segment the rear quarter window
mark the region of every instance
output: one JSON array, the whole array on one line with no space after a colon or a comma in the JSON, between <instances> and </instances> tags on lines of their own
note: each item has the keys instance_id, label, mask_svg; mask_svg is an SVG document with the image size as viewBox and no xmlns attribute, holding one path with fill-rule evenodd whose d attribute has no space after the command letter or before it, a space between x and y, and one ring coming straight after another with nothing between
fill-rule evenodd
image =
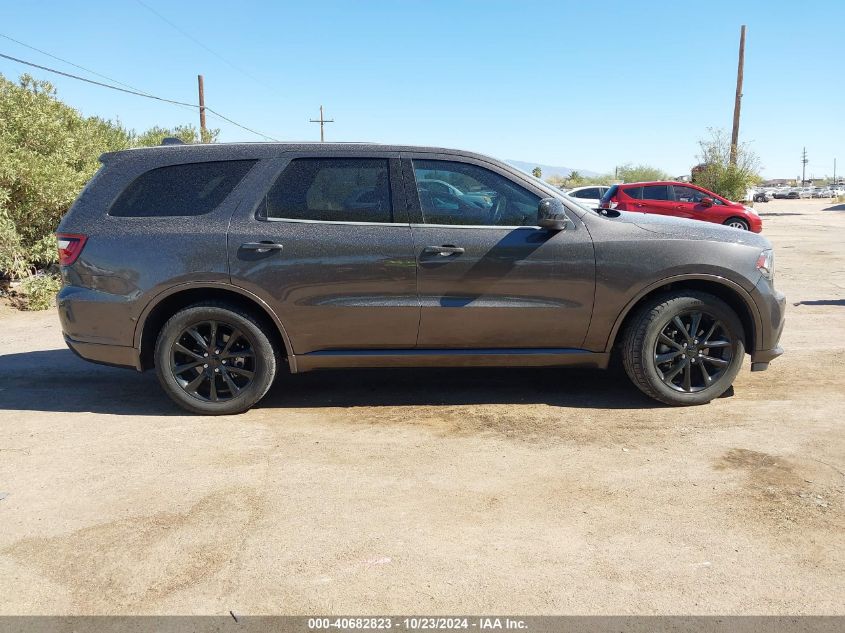
<instances>
[{"instance_id":1,"label":"rear quarter window","mask_svg":"<svg viewBox=\"0 0 845 633\"><path fill-rule=\"evenodd\" d=\"M632 187L628 188L620 189L629 197L635 199L643 199L643 187Z\"/></svg>"},{"instance_id":2,"label":"rear quarter window","mask_svg":"<svg viewBox=\"0 0 845 633\"><path fill-rule=\"evenodd\" d=\"M157 168L146 172L134 180L118 197L109 209L109 215L119 217L164 217L205 215L214 210L232 191L256 162L252 160L238 160L180 164Z\"/></svg>"}]
</instances>

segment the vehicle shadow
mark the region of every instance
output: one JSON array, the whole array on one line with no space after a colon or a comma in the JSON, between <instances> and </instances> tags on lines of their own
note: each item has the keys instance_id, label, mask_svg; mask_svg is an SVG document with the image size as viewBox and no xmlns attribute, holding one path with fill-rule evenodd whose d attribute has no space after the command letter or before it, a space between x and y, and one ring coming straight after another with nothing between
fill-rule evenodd
<instances>
[{"instance_id":1,"label":"vehicle shadow","mask_svg":"<svg viewBox=\"0 0 845 633\"><path fill-rule=\"evenodd\" d=\"M622 372L581 369L533 368L402 369L325 370L293 375L283 373L258 407L265 409L464 405L493 404L534 404L591 409L648 409L663 406L639 392ZM0 356L0 411L86 412L147 416L190 415L174 405L160 389L154 372L139 373L129 370L96 365L81 360L65 348Z\"/></svg>"},{"instance_id":2,"label":"vehicle shadow","mask_svg":"<svg viewBox=\"0 0 845 633\"><path fill-rule=\"evenodd\" d=\"M829 211L845 211L845 204L838 204L824 209L822 210Z\"/></svg>"},{"instance_id":3,"label":"vehicle shadow","mask_svg":"<svg viewBox=\"0 0 845 633\"><path fill-rule=\"evenodd\" d=\"M845 306L845 299L821 299L819 300L809 300L799 301L793 304L796 306L801 305L826 306Z\"/></svg>"}]
</instances>

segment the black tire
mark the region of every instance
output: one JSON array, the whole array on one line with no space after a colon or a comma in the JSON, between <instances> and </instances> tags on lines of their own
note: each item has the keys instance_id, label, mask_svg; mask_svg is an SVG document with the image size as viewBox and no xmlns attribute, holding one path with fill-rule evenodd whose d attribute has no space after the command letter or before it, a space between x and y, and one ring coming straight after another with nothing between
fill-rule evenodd
<instances>
[{"instance_id":1,"label":"black tire","mask_svg":"<svg viewBox=\"0 0 845 633\"><path fill-rule=\"evenodd\" d=\"M735 313L724 301L710 294L694 291L683 291L660 296L647 302L636 312L623 335L622 358L626 372L634 384L648 396L669 405L682 406L704 404L723 394L732 384L742 364L745 351L743 326ZM711 326L715 328L706 341L704 337ZM664 336L672 341L672 346L663 343ZM704 374L711 374L711 382L707 382ZM694 321L696 313L702 315L698 321ZM683 329L677 326L676 318L680 320ZM693 337L688 335L695 323ZM712 342L713 346L704 346L705 342Z\"/></svg>"},{"instance_id":2,"label":"black tire","mask_svg":"<svg viewBox=\"0 0 845 633\"><path fill-rule=\"evenodd\" d=\"M177 312L164 324L157 338L154 355L157 376L163 389L174 402L190 412L207 415L221 415L241 413L252 407L266 394L273 382L279 362L278 353L259 321L249 313L235 306L224 303L209 302L190 306Z\"/></svg>"},{"instance_id":3,"label":"black tire","mask_svg":"<svg viewBox=\"0 0 845 633\"><path fill-rule=\"evenodd\" d=\"M749 226L746 220L742 218L738 217L731 217L726 220L723 224L727 226L731 226L735 228L747 231L749 230Z\"/></svg>"}]
</instances>

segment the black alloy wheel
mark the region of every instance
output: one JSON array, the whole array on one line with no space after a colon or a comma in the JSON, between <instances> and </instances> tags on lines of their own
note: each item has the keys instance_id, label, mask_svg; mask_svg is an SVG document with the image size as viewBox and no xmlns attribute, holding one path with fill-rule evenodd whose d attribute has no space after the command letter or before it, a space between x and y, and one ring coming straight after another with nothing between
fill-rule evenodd
<instances>
[{"instance_id":1,"label":"black alloy wheel","mask_svg":"<svg viewBox=\"0 0 845 633\"><path fill-rule=\"evenodd\" d=\"M721 299L706 292L680 289L645 301L632 316L623 335L621 350L623 365L632 382L645 394L659 401L675 406L687 406L707 403L729 389L741 366L745 352L745 336L742 324L735 311Z\"/></svg>"},{"instance_id":2,"label":"black alloy wheel","mask_svg":"<svg viewBox=\"0 0 845 633\"><path fill-rule=\"evenodd\" d=\"M722 377L731 363L733 343L731 334L725 325L713 315L704 311L692 311L675 316L663 329L656 340L654 352L654 361L663 383L672 389L683 392L692 393L708 388Z\"/></svg>"},{"instance_id":3,"label":"black alloy wheel","mask_svg":"<svg viewBox=\"0 0 845 633\"><path fill-rule=\"evenodd\" d=\"M175 313L164 325L158 335L154 353L155 365L160 384L168 395L183 408L195 413L213 415L241 413L256 404L268 391L274 380L280 356L270 337L272 323L238 306L220 302L210 302L189 306Z\"/></svg>"},{"instance_id":4,"label":"black alloy wheel","mask_svg":"<svg viewBox=\"0 0 845 633\"><path fill-rule=\"evenodd\" d=\"M176 381L188 395L202 400L213 402L224 402L232 399L251 384L255 374L255 357L254 344L245 333L230 323L209 320L194 324L184 329L171 346L170 369Z\"/></svg>"}]
</instances>

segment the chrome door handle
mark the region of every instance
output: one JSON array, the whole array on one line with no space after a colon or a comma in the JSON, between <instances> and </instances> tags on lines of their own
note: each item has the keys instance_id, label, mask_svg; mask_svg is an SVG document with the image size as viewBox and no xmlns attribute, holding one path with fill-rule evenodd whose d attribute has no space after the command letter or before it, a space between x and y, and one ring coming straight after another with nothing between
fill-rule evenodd
<instances>
[{"instance_id":1,"label":"chrome door handle","mask_svg":"<svg viewBox=\"0 0 845 633\"><path fill-rule=\"evenodd\" d=\"M457 247L450 245L445 245L443 246L428 246L423 249L423 253L428 254L436 254L445 257L455 254L463 254L466 250L462 247Z\"/></svg>"},{"instance_id":2,"label":"chrome door handle","mask_svg":"<svg viewBox=\"0 0 845 633\"><path fill-rule=\"evenodd\" d=\"M250 250L259 252L278 251L283 250L283 244L267 241L263 241L261 242L250 242L241 244L240 248L243 250Z\"/></svg>"}]
</instances>

